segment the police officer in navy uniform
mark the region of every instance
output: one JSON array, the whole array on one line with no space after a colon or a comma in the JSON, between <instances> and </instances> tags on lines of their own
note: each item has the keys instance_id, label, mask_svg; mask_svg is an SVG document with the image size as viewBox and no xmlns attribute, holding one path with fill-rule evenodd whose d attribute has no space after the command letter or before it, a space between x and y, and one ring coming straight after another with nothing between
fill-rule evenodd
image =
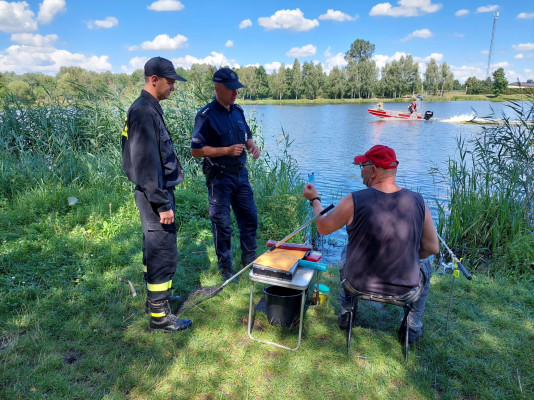
<instances>
[{"instance_id":1,"label":"police officer in navy uniform","mask_svg":"<svg viewBox=\"0 0 534 400\"><path fill-rule=\"evenodd\" d=\"M241 255L241 262L245 267L256 258L257 211L248 177L246 166L247 150L255 160L260 156L259 150L253 142L251 130L246 122L243 109L235 103L239 88L244 87L238 80L238 75L229 68L222 68L214 73L213 78L216 96L214 100L199 111L196 115L191 146L192 157L204 157L203 166L209 198L209 212L220 274L227 280L234 275L231 256L231 223L230 206L234 212L240 233Z\"/></svg>"},{"instance_id":2,"label":"police officer in navy uniform","mask_svg":"<svg viewBox=\"0 0 534 400\"><path fill-rule=\"evenodd\" d=\"M186 329L193 324L190 320L178 318L171 313L169 302L173 276L176 270L178 257L176 227L174 217L175 204L174 197L174 189L183 179L183 171L174 149L172 141L163 118L163 111L159 102L169 97L176 81L186 81L183 77L177 74L171 61L160 57L154 57L147 61L144 67L145 83L144 89L128 110L122 135L122 167L129 180L135 184L134 196L140 215L143 232L143 253L144 275L147 286L147 300L146 305L150 315L149 330L155 329L171 332Z\"/></svg>"}]
</instances>

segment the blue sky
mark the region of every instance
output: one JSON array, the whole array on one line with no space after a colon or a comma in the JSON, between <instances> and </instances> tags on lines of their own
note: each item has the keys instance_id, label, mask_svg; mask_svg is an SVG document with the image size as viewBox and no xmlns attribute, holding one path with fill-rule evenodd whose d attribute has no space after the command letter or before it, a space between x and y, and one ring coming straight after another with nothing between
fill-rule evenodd
<instances>
[{"instance_id":1,"label":"blue sky","mask_svg":"<svg viewBox=\"0 0 534 400\"><path fill-rule=\"evenodd\" d=\"M343 56L355 39L364 39L376 45L374 58L379 67L404 55L412 55L424 71L426 63L433 57L439 64L446 62L461 82L472 75L484 80L487 76L488 58L495 11L499 13L496 24L491 71L503 66L509 81L534 79L534 0L503 1L409 0L383 2L379 0L315 1L256 1L122 0L74 0L8 1L0 0L0 72L13 71L17 73L36 72L55 75L61 66L78 66L94 71L131 72L142 67L148 58L158 55L172 60L176 67L189 68L194 62L235 67L263 65L269 74L284 64L291 67L295 58L302 62L320 62L326 72L345 64Z\"/></svg>"}]
</instances>

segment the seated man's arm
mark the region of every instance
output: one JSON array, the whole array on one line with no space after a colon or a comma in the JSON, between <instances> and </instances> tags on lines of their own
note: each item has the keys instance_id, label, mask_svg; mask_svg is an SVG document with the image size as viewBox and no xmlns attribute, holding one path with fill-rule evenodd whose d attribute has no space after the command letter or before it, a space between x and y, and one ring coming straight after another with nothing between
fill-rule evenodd
<instances>
[{"instance_id":1,"label":"seated man's arm","mask_svg":"<svg viewBox=\"0 0 534 400\"><path fill-rule=\"evenodd\" d=\"M354 209L352 195L350 194L342 198L338 205L329 213L322 216L315 220L318 232L323 235L327 235L340 229L351 222L352 220ZM313 185L309 184L305 186L304 192L304 196L309 200L317 196L317 191ZM320 201L313 201L313 215L315 216L320 213L323 209Z\"/></svg>"},{"instance_id":2,"label":"seated man's arm","mask_svg":"<svg viewBox=\"0 0 534 400\"><path fill-rule=\"evenodd\" d=\"M432 218L429 207L425 201L425 216L419 251L419 256L421 260L430 256L430 255L439 253L439 243L436 230Z\"/></svg>"}]
</instances>

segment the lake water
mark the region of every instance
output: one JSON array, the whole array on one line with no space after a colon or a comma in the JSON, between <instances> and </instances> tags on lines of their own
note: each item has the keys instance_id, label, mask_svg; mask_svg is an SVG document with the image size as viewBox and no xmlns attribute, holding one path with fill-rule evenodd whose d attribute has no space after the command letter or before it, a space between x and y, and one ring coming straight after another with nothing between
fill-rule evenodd
<instances>
[{"instance_id":1,"label":"lake water","mask_svg":"<svg viewBox=\"0 0 534 400\"><path fill-rule=\"evenodd\" d=\"M481 125L460 123L471 119L475 114L481 117L490 115L493 109L497 118L503 114L515 117L505 103L457 101L453 102L425 102L417 107L420 112L431 110L435 115L428 121L384 120L372 116L366 111L376 104L296 105L256 105L244 106L245 111L254 114L262 127L265 150L271 154L278 154L277 142L283 131L293 142L290 148L290 153L298 163L303 179L307 180L307 174L314 172L317 187L324 206L338 202L341 197L355 190L363 189L359 167L352 164L355 155L362 154L375 144L382 144L393 148L400 163L397 175L397 183L407 188L420 192L428 203L435 220L437 216L437 201L443 202L447 196L447 186L442 183L435 183L428 169L435 168L446 173L448 158L457 159L457 137L469 139L482 131ZM339 246L327 245L322 250L327 262L337 262L339 258ZM328 236L328 243L346 244L346 233L344 229ZM385 103L384 109L407 109L409 102L403 103Z\"/></svg>"}]
</instances>

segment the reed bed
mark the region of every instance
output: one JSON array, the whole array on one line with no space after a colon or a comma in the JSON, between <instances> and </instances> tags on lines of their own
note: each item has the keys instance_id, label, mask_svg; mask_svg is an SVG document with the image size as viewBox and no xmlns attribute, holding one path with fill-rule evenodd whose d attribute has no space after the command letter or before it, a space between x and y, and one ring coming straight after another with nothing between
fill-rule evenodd
<instances>
[{"instance_id":1,"label":"reed bed","mask_svg":"<svg viewBox=\"0 0 534 400\"><path fill-rule=\"evenodd\" d=\"M448 160L448 175L444 177L449 183L449 203L440 205L438 229L451 247L469 263L471 269L487 272L493 275L504 275L532 279L534 268L534 106L531 98L527 103L510 102L508 106L513 112L514 118L502 116L502 124L482 128L482 132L468 146L464 139L458 138L459 160ZM493 114L486 118L496 118Z\"/></svg>"}]
</instances>

